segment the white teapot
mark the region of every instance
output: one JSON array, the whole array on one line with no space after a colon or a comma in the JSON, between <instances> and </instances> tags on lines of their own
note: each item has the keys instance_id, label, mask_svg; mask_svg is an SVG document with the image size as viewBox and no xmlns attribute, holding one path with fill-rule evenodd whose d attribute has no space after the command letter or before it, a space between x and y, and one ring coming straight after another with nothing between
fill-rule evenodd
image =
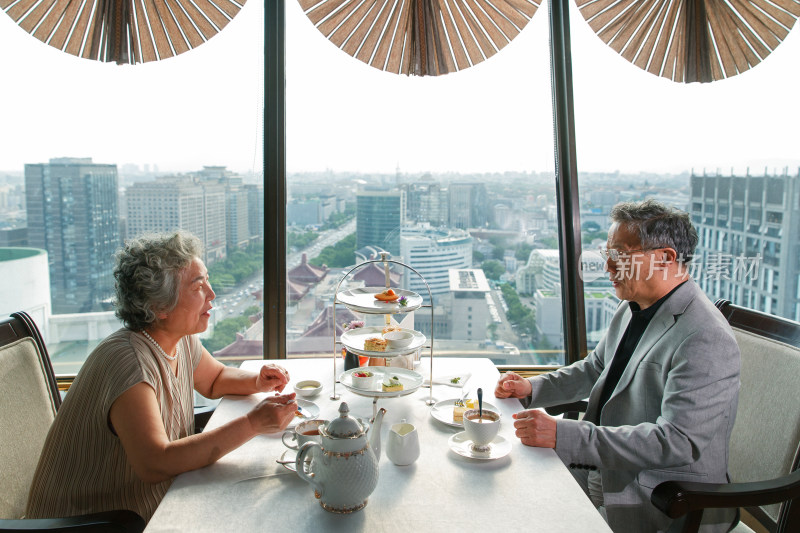
<instances>
[{"instance_id":1,"label":"white teapot","mask_svg":"<svg viewBox=\"0 0 800 533\"><path fill-rule=\"evenodd\" d=\"M381 408L378 412L371 427L365 422L349 415L349 409L346 402L342 402L339 409L340 416L332 420L319 428L321 444L314 442L308 442L301 447L295 462L297 474L314 488L315 494L324 509L331 512L347 514L360 510L367 504L367 499L377 485L378 477L378 464L380 456L380 431L385 409ZM315 448L320 448L313 454L314 460L309 464L305 464L306 456L313 452Z\"/></svg>"}]
</instances>

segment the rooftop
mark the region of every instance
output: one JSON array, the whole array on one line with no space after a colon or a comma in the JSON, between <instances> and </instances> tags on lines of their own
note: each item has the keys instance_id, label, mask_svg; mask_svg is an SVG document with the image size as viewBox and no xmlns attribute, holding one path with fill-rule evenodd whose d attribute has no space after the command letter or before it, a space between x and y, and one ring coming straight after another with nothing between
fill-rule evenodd
<instances>
[{"instance_id":1,"label":"rooftop","mask_svg":"<svg viewBox=\"0 0 800 533\"><path fill-rule=\"evenodd\" d=\"M44 250L33 248L4 248L0 248L0 262L20 260L38 255L47 254Z\"/></svg>"}]
</instances>

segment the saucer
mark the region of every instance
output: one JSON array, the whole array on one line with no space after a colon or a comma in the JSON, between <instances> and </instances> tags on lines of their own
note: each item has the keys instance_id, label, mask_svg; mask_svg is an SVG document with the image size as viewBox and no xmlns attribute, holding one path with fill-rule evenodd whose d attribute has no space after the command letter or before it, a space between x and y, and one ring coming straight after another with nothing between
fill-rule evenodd
<instances>
[{"instance_id":1,"label":"saucer","mask_svg":"<svg viewBox=\"0 0 800 533\"><path fill-rule=\"evenodd\" d=\"M455 422L453 419L453 410L457 399L450 399L440 401L431 407L430 412L431 416L444 424L452 427L463 428L463 422ZM483 401L483 405L484 409L495 412L502 417L498 408L488 402Z\"/></svg>"},{"instance_id":2,"label":"saucer","mask_svg":"<svg viewBox=\"0 0 800 533\"><path fill-rule=\"evenodd\" d=\"M276 462L280 464L285 468L290 471L296 473L296 466L295 462L296 456L296 450L286 450ZM307 457L306 462L311 462Z\"/></svg>"},{"instance_id":3,"label":"saucer","mask_svg":"<svg viewBox=\"0 0 800 533\"><path fill-rule=\"evenodd\" d=\"M292 429L302 422L315 419L320 415L320 409L316 404L310 401L298 398L296 398L295 401L305 414L304 416L295 416L293 420L289 424L286 429Z\"/></svg>"},{"instance_id":4,"label":"saucer","mask_svg":"<svg viewBox=\"0 0 800 533\"><path fill-rule=\"evenodd\" d=\"M471 448L472 442L467 436L465 431L451 436L448 442L450 449L462 456L474 459L485 460L497 459L506 456L511 450L511 442L498 434L489 445L489 450L484 452L475 451Z\"/></svg>"}]
</instances>

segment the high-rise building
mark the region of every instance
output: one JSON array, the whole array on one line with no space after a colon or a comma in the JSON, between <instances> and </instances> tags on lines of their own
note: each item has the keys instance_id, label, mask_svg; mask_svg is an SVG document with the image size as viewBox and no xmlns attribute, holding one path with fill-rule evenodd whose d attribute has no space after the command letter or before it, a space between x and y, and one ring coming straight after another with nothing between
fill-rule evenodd
<instances>
[{"instance_id":1,"label":"high-rise building","mask_svg":"<svg viewBox=\"0 0 800 533\"><path fill-rule=\"evenodd\" d=\"M400 255L400 240L401 228L404 222L406 209L405 202L406 198L405 191L395 190L363 190L356 193L357 205L356 209L357 217L357 250L369 246L377 246L395 255Z\"/></svg>"},{"instance_id":2,"label":"high-rise building","mask_svg":"<svg viewBox=\"0 0 800 533\"><path fill-rule=\"evenodd\" d=\"M291 200L287 203L287 209L286 216L288 225L297 225L301 226L314 225L320 225L326 222L332 215L338 211L338 200L336 196L331 194L320 194L311 199Z\"/></svg>"},{"instance_id":3,"label":"high-rise building","mask_svg":"<svg viewBox=\"0 0 800 533\"><path fill-rule=\"evenodd\" d=\"M404 226L400 240L400 256L404 262L415 269L424 280L409 270L404 273L403 287L418 293L428 302L428 287L434 297L446 295L450 290L450 269L468 269L472 266L473 239L465 230L433 228L426 224Z\"/></svg>"},{"instance_id":4,"label":"high-rise building","mask_svg":"<svg viewBox=\"0 0 800 533\"><path fill-rule=\"evenodd\" d=\"M25 164L26 197L29 246L46 250L48 254L53 313L69 313L99 311L108 308L114 291L114 253L120 244L118 214L118 180L116 164L94 164L91 158L54 158L47 164Z\"/></svg>"},{"instance_id":5,"label":"high-rise building","mask_svg":"<svg viewBox=\"0 0 800 533\"><path fill-rule=\"evenodd\" d=\"M483 227L488 220L488 198L484 184L480 183L451 183L448 188L449 192L449 226L462 229Z\"/></svg>"},{"instance_id":6,"label":"high-rise building","mask_svg":"<svg viewBox=\"0 0 800 533\"><path fill-rule=\"evenodd\" d=\"M490 287L483 271L479 269L451 269L449 273L450 297L451 299L449 303L452 328L450 334L450 339L471 340L478 340L483 341L487 336L487 327L492 321L492 314L490 313L491 293Z\"/></svg>"},{"instance_id":7,"label":"high-rise building","mask_svg":"<svg viewBox=\"0 0 800 533\"><path fill-rule=\"evenodd\" d=\"M197 173L203 184L215 183L223 187L225 192L225 221L227 253L231 253L237 249L245 249L251 240L249 225L249 203L245 186L241 177L228 170L223 166L204 166L203 170Z\"/></svg>"},{"instance_id":8,"label":"high-rise building","mask_svg":"<svg viewBox=\"0 0 800 533\"><path fill-rule=\"evenodd\" d=\"M248 203L248 230L253 240L263 241L264 235L264 190L263 185L257 184L245 184L244 187L247 193Z\"/></svg>"},{"instance_id":9,"label":"high-rise building","mask_svg":"<svg viewBox=\"0 0 800 533\"><path fill-rule=\"evenodd\" d=\"M781 176L741 176L691 175L691 216L699 235L699 244L692 262L693 276L711 299L724 298L746 307L800 321L800 243L796 240L800 231L800 174L792 176L787 173Z\"/></svg>"},{"instance_id":10,"label":"high-rise building","mask_svg":"<svg viewBox=\"0 0 800 533\"><path fill-rule=\"evenodd\" d=\"M406 191L407 201L407 208L406 217L407 221L429 223L433 226L445 226L448 222L449 203L447 191L442 189L441 185L430 177L424 178L419 181L403 185L402 189Z\"/></svg>"},{"instance_id":11,"label":"high-rise building","mask_svg":"<svg viewBox=\"0 0 800 533\"><path fill-rule=\"evenodd\" d=\"M226 257L226 230L225 187L217 183L200 180L186 176L160 178L151 182L137 182L126 190L126 199L128 212L127 229L128 236L132 238L148 232L166 232L181 229L191 232L204 243L204 261L208 266L215 261Z\"/></svg>"}]
</instances>

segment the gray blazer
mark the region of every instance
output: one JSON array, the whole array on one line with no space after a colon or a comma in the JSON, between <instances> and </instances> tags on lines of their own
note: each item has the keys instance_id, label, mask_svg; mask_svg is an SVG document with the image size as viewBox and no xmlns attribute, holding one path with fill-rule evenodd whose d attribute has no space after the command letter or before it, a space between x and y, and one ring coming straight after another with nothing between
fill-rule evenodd
<instances>
[{"instance_id":1,"label":"gray blazer","mask_svg":"<svg viewBox=\"0 0 800 533\"><path fill-rule=\"evenodd\" d=\"M578 469L597 469L601 472L604 500L609 524L615 532L645 532L666 531L671 521L650 503L653 487L666 480L683 480L719 483L727 481L728 445L736 414L739 387L740 355L733 333L721 314L693 281L689 280L675 291L662 305L651 320L603 411L599 426L586 420L596 420L599 398L615 353L631 317L628 303L622 303L611 321L608 331L592 353L584 359L557 371L530 379L533 396L523 400L523 406L545 407L589 398L585 421L558 419L556 451L564 463ZM726 531L733 517L732 511L705 512L702 531Z\"/></svg>"}]
</instances>

